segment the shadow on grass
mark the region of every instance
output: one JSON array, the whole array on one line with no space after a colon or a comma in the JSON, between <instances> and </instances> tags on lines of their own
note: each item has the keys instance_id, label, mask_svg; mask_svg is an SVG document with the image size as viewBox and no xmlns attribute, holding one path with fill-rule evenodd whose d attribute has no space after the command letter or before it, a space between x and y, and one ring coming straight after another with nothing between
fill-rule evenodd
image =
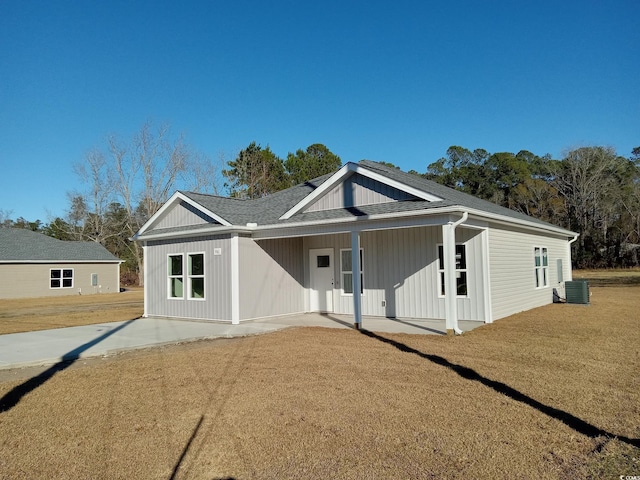
<instances>
[{"instance_id":1,"label":"shadow on grass","mask_svg":"<svg viewBox=\"0 0 640 480\"><path fill-rule=\"evenodd\" d=\"M170 480L174 480L183 461L188 451L200 428L204 419L204 415L201 415L199 420L193 431L191 436L185 446L180 457L175 465L171 475Z\"/></svg>"},{"instance_id":2,"label":"shadow on grass","mask_svg":"<svg viewBox=\"0 0 640 480\"><path fill-rule=\"evenodd\" d=\"M64 354L60 361L38 375L13 388L0 399L0 413L7 412L17 405L23 397L48 381L59 372L65 370L79 359L82 353L91 347L101 342L110 336L124 328L137 319L131 319L116 327L96 338Z\"/></svg>"},{"instance_id":3,"label":"shadow on grass","mask_svg":"<svg viewBox=\"0 0 640 480\"><path fill-rule=\"evenodd\" d=\"M474 370L451 362L440 356L421 352L400 342L387 338L366 330L361 330L361 333L369 337L388 344L403 352L413 354L451 370L463 378L480 383L514 400L529 406L550 417L560 421L577 432L592 438L603 436L620 441L635 447L640 447L640 439L618 436L597 427L567 412L544 404L509 386L501 382L490 379L481 375Z\"/></svg>"}]
</instances>

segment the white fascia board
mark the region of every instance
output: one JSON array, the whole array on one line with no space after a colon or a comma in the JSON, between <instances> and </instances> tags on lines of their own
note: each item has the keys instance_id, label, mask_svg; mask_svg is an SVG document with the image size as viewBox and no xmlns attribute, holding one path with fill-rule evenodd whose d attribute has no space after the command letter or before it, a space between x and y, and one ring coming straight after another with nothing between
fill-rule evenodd
<instances>
[{"instance_id":1,"label":"white fascia board","mask_svg":"<svg viewBox=\"0 0 640 480\"><path fill-rule=\"evenodd\" d=\"M329 178L321 185L286 212L280 217L280 220L284 220L288 219L296 213L300 211L321 197L335 186L346 177L352 174L353 171L351 167L355 164L347 163Z\"/></svg>"},{"instance_id":2,"label":"white fascia board","mask_svg":"<svg viewBox=\"0 0 640 480\"><path fill-rule=\"evenodd\" d=\"M236 233L250 233L256 229L254 228L229 225L231 226L213 226L190 231L175 231L163 233L158 233L156 234L152 233L134 238L134 240L141 241L146 241L163 239L195 237L214 234L220 234L220 235Z\"/></svg>"},{"instance_id":3,"label":"white fascia board","mask_svg":"<svg viewBox=\"0 0 640 480\"><path fill-rule=\"evenodd\" d=\"M424 191L389 178L381 174L372 171L366 168L356 164L351 164L355 166L354 172L372 179L392 187L410 194L418 198L429 201L442 201L442 198Z\"/></svg>"},{"instance_id":4,"label":"white fascia board","mask_svg":"<svg viewBox=\"0 0 640 480\"><path fill-rule=\"evenodd\" d=\"M355 163L349 162L328 179L319 187L295 205L279 218L285 220L290 218L295 214L301 211L306 207L313 203L327 193L347 177L355 173L365 176L379 182L410 194L418 198L429 201L440 201L444 199L389 178L386 176L372 171Z\"/></svg>"},{"instance_id":5,"label":"white fascia board","mask_svg":"<svg viewBox=\"0 0 640 480\"><path fill-rule=\"evenodd\" d=\"M231 226L231 223L230 223L218 215L210 211L177 190L172 196L140 229L131 239L135 241L144 234L143 233L167 212L171 208L178 202L182 201L188 204L214 219L221 224L227 226Z\"/></svg>"},{"instance_id":6,"label":"white fascia board","mask_svg":"<svg viewBox=\"0 0 640 480\"><path fill-rule=\"evenodd\" d=\"M145 235L141 240L153 240L186 237L191 237L215 234L243 233L248 234L272 231L280 231L305 227L311 227L330 224L355 224L365 221L370 222L380 220L396 219L401 223L402 218L425 216L433 216L445 214L460 214L465 211L475 219L483 221L491 221L509 226L516 226L530 230L550 232L561 236L574 237L574 232L550 225L546 226L510 217L488 213L484 211L457 206L443 207L402 212L379 214L368 216L335 218L330 221L320 220L282 224L263 225L252 227L231 226L227 227L219 226L214 226L187 232L181 231ZM481 228L477 225L467 225L471 228ZM349 229L359 229L354 226ZM268 238L257 235L260 238Z\"/></svg>"}]
</instances>

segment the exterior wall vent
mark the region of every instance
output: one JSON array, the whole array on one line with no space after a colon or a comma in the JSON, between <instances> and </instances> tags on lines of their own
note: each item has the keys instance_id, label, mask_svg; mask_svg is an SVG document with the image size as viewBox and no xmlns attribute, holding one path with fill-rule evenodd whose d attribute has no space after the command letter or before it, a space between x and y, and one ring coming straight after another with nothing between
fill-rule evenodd
<instances>
[{"instance_id":1,"label":"exterior wall vent","mask_svg":"<svg viewBox=\"0 0 640 480\"><path fill-rule=\"evenodd\" d=\"M589 286L588 282L584 280L578 281L569 281L565 282L565 290L566 302L570 304L583 304L588 305L590 296L589 291Z\"/></svg>"}]
</instances>

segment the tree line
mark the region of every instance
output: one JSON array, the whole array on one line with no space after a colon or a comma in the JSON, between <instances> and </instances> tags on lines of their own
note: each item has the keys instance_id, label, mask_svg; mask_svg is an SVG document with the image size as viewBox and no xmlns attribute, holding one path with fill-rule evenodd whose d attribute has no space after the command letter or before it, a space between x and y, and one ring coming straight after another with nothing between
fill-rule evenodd
<instances>
[{"instance_id":1,"label":"tree line","mask_svg":"<svg viewBox=\"0 0 640 480\"><path fill-rule=\"evenodd\" d=\"M492 154L483 149L469 150L457 145L447 149L446 156L429 165L425 173L412 172L442 184L579 233L579 238L573 245L573 265L577 268L602 268L640 266L640 147L634 148L628 158L617 154L613 148L600 146L582 147L567 151L560 160L552 159L549 155L539 156L524 150L517 153L502 152Z\"/></svg>"},{"instance_id":2,"label":"tree line","mask_svg":"<svg viewBox=\"0 0 640 480\"><path fill-rule=\"evenodd\" d=\"M342 164L341 158L319 143L288 153L284 159L277 156L271 149L252 142L228 162L222 154L215 162L189 146L182 135L174 135L168 126L147 122L130 139L110 135L102 145L90 151L73 168L82 188L68 192L68 209L65 215L45 223L23 219L11 220L9 212L0 209L0 227L28 228L62 240L96 241L125 262L122 266L123 284L144 283L142 248L130 239L161 207L176 189L218 195L224 193L237 198L258 198L337 170ZM425 172L409 172L579 233L579 240L573 244L573 259L575 268L640 266L640 146L627 158L619 155L610 147L583 147L570 150L558 161L548 155L538 156L528 151L491 153L482 149L470 150L452 145L443 157L428 165Z\"/></svg>"}]
</instances>

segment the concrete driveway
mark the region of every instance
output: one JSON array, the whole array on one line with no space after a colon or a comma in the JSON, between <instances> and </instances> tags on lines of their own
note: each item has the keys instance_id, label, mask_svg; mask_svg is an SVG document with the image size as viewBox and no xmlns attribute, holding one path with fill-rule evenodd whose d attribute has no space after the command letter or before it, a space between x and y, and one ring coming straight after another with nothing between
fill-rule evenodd
<instances>
[{"instance_id":1,"label":"concrete driveway","mask_svg":"<svg viewBox=\"0 0 640 480\"><path fill-rule=\"evenodd\" d=\"M45 365L91 357L107 355L132 349L178 343L203 339L240 337L271 332L296 326L315 326L331 328L353 328L352 316L328 314L302 314L243 322L238 325L214 322L144 318L126 321L4 335L0 335L0 369L37 365ZM391 333L430 334L445 334L444 320L394 320L382 318L363 317L363 328L371 331ZM465 332L483 324L479 322L459 322Z\"/></svg>"}]
</instances>

